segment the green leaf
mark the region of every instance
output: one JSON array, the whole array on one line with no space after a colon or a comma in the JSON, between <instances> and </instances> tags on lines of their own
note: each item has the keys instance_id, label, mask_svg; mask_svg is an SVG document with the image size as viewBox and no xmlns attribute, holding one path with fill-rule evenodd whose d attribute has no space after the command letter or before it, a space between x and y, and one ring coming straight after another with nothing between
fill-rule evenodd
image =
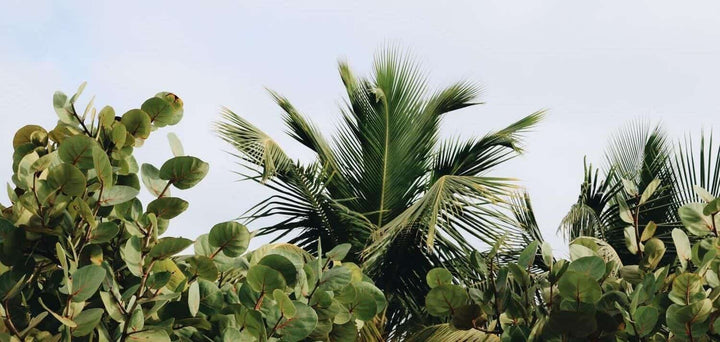
<instances>
[{"instance_id":1,"label":"green leaf","mask_svg":"<svg viewBox=\"0 0 720 342\"><path fill-rule=\"evenodd\" d=\"M145 319L144 314L142 308L138 306L132 313L127 323L128 327L128 332L132 333L140 331L144 328Z\"/></svg>"},{"instance_id":2,"label":"green leaf","mask_svg":"<svg viewBox=\"0 0 720 342\"><path fill-rule=\"evenodd\" d=\"M637 328L636 335L640 337L644 337L651 333L654 329L656 324L659 317L659 311L657 308L650 306L643 306L637 308L633 316L635 323L634 327Z\"/></svg>"},{"instance_id":3,"label":"green leaf","mask_svg":"<svg viewBox=\"0 0 720 342\"><path fill-rule=\"evenodd\" d=\"M118 234L119 228L117 224L113 222L107 221L99 224L96 228L92 230L89 242L93 244L97 244L109 242L111 240Z\"/></svg>"},{"instance_id":4,"label":"green leaf","mask_svg":"<svg viewBox=\"0 0 720 342\"><path fill-rule=\"evenodd\" d=\"M350 283L352 277L352 273L350 269L346 267L337 266L323 272L321 277L319 289L327 291L336 291L340 290L346 286Z\"/></svg>"},{"instance_id":5,"label":"green leaf","mask_svg":"<svg viewBox=\"0 0 720 342\"><path fill-rule=\"evenodd\" d=\"M56 313L47 307L44 303L41 297L38 297L38 301L42 307L60 322L64 325L73 328L77 327L77 324L72 320L66 317L60 315Z\"/></svg>"},{"instance_id":6,"label":"green leaf","mask_svg":"<svg viewBox=\"0 0 720 342\"><path fill-rule=\"evenodd\" d=\"M660 184L660 179L656 178L648 184L643 192L639 201L639 205L642 205L647 202L647 201L655 192L659 186Z\"/></svg>"},{"instance_id":7,"label":"green leaf","mask_svg":"<svg viewBox=\"0 0 720 342\"><path fill-rule=\"evenodd\" d=\"M171 132L167 135L171 150L174 156L176 157L185 155L183 146L177 135Z\"/></svg>"},{"instance_id":8,"label":"green leaf","mask_svg":"<svg viewBox=\"0 0 720 342\"><path fill-rule=\"evenodd\" d=\"M641 242L644 242L648 240L653 237L655 233L657 228L657 224L654 223L656 222L650 221L645 227L641 235Z\"/></svg>"},{"instance_id":9,"label":"green leaf","mask_svg":"<svg viewBox=\"0 0 720 342\"><path fill-rule=\"evenodd\" d=\"M637 241L635 233L635 227L631 226L627 226L624 230L624 239L626 247L630 252L632 254L637 254L638 252L638 248Z\"/></svg>"},{"instance_id":10,"label":"green leaf","mask_svg":"<svg viewBox=\"0 0 720 342\"><path fill-rule=\"evenodd\" d=\"M162 98L156 97L152 97L144 102L141 106L141 108L149 117L151 122L158 127L162 127L173 124L176 120L172 117L176 114L175 108Z\"/></svg>"},{"instance_id":11,"label":"green leaf","mask_svg":"<svg viewBox=\"0 0 720 342\"><path fill-rule=\"evenodd\" d=\"M247 282L254 291L262 293L271 293L276 289L284 290L287 287L286 282L281 273L267 266L261 265L254 265L248 270L247 277Z\"/></svg>"},{"instance_id":12,"label":"green leaf","mask_svg":"<svg viewBox=\"0 0 720 342\"><path fill-rule=\"evenodd\" d=\"M77 121L74 117L74 112L71 105L68 101L67 95L59 91L56 91L53 96L53 107L61 122L71 125L76 125Z\"/></svg>"},{"instance_id":13,"label":"green leaf","mask_svg":"<svg viewBox=\"0 0 720 342\"><path fill-rule=\"evenodd\" d=\"M294 287L297 281L297 276L298 272L296 266L289 259L282 255L278 254L269 254L262 258L257 264L267 266L281 273L287 284L287 286Z\"/></svg>"},{"instance_id":14,"label":"green leaf","mask_svg":"<svg viewBox=\"0 0 720 342\"><path fill-rule=\"evenodd\" d=\"M85 193L86 183L85 175L74 165L66 163L61 163L51 168L48 173L47 182L48 186L53 189L58 189L65 194L69 196L79 196Z\"/></svg>"},{"instance_id":15,"label":"green leaf","mask_svg":"<svg viewBox=\"0 0 720 342\"><path fill-rule=\"evenodd\" d=\"M98 289L105 277L106 273L105 269L96 265L88 265L78 269L77 271L72 274L72 300L75 302L81 302L86 300L96 293Z\"/></svg>"},{"instance_id":16,"label":"green leaf","mask_svg":"<svg viewBox=\"0 0 720 342\"><path fill-rule=\"evenodd\" d=\"M178 216L188 208L189 204L188 202L179 198L173 197L161 197L150 202L147 207L147 212L155 214L157 218L166 219L172 219Z\"/></svg>"},{"instance_id":17,"label":"green leaf","mask_svg":"<svg viewBox=\"0 0 720 342\"><path fill-rule=\"evenodd\" d=\"M706 297L703 287L703 281L701 277L694 273L682 273L673 280L671 292L667 295L670 300L677 304L686 305L705 299Z\"/></svg>"},{"instance_id":18,"label":"green leaf","mask_svg":"<svg viewBox=\"0 0 720 342\"><path fill-rule=\"evenodd\" d=\"M552 267L553 265L553 259L554 261L552 247L549 242L545 241L542 243L541 250L543 261L547 267Z\"/></svg>"},{"instance_id":19,"label":"green leaf","mask_svg":"<svg viewBox=\"0 0 720 342\"><path fill-rule=\"evenodd\" d=\"M664 255L666 250L664 243L660 239L656 238L652 238L645 244L644 257L640 265L646 269L652 270L656 268Z\"/></svg>"},{"instance_id":20,"label":"green leaf","mask_svg":"<svg viewBox=\"0 0 720 342\"><path fill-rule=\"evenodd\" d=\"M149 192L158 198L162 194L165 196L170 196L170 190L166 188L168 181L160 179L159 175L160 171L151 164L141 164L141 174L143 183ZM163 190L166 192L163 194Z\"/></svg>"},{"instance_id":21,"label":"green leaf","mask_svg":"<svg viewBox=\"0 0 720 342\"><path fill-rule=\"evenodd\" d=\"M572 271L583 274L591 278L596 280L600 280L605 274L606 270L606 265L603 259L597 256L585 256L577 259L571 262L568 268L568 271Z\"/></svg>"},{"instance_id":22,"label":"green leaf","mask_svg":"<svg viewBox=\"0 0 720 342\"><path fill-rule=\"evenodd\" d=\"M83 170L94 168L93 159L93 150L97 145L94 139L84 135L75 135L64 139L60 145L59 143L58 152L58 156L63 162L74 165Z\"/></svg>"},{"instance_id":23,"label":"green leaf","mask_svg":"<svg viewBox=\"0 0 720 342\"><path fill-rule=\"evenodd\" d=\"M123 114L121 120L122 124L126 127L128 133L136 138L142 139L146 139L149 135L151 130L151 123L150 118L148 114L141 110L137 109L133 109Z\"/></svg>"},{"instance_id":24,"label":"green leaf","mask_svg":"<svg viewBox=\"0 0 720 342\"><path fill-rule=\"evenodd\" d=\"M200 255L195 255L185 260L190 266L190 272L194 274L203 279L211 281L215 281L218 277L218 270L214 262L206 256Z\"/></svg>"},{"instance_id":25,"label":"green leaf","mask_svg":"<svg viewBox=\"0 0 720 342\"><path fill-rule=\"evenodd\" d=\"M344 243L336 246L326 253L326 257L332 260L341 261L345 258L350 250L352 244L348 243Z\"/></svg>"},{"instance_id":26,"label":"green leaf","mask_svg":"<svg viewBox=\"0 0 720 342\"><path fill-rule=\"evenodd\" d=\"M110 128L115 121L115 117L116 115L114 109L110 106L105 106L99 111L98 116L98 121L101 127L106 128Z\"/></svg>"},{"instance_id":27,"label":"green leaf","mask_svg":"<svg viewBox=\"0 0 720 342\"><path fill-rule=\"evenodd\" d=\"M469 298L466 291L462 287L455 285L441 285L439 286L433 287L427 295L425 301L426 308L429 314L434 316L441 317L447 316L453 313L458 308L466 304Z\"/></svg>"},{"instance_id":28,"label":"green leaf","mask_svg":"<svg viewBox=\"0 0 720 342\"><path fill-rule=\"evenodd\" d=\"M99 202L101 206L111 206L127 202L135 198L139 194L139 190L135 188L128 186L120 185L116 185L108 189L104 189L100 198Z\"/></svg>"},{"instance_id":29,"label":"green leaf","mask_svg":"<svg viewBox=\"0 0 720 342\"><path fill-rule=\"evenodd\" d=\"M712 222L709 216L703 214L704 205L701 203L691 203L685 205L678 209L678 213L682 222L685 227L691 234L702 237L711 233L712 231Z\"/></svg>"},{"instance_id":30,"label":"green leaf","mask_svg":"<svg viewBox=\"0 0 720 342\"><path fill-rule=\"evenodd\" d=\"M122 307L112 295L108 292L101 291L100 296L104 306L105 310L112 319L118 322L122 322L126 319L122 312Z\"/></svg>"},{"instance_id":31,"label":"green leaf","mask_svg":"<svg viewBox=\"0 0 720 342\"><path fill-rule=\"evenodd\" d=\"M143 275L143 259L141 251L141 246L142 246L140 238L136 236L131 236L127 241L124 246L121 250L121 257L125 262L127 266L129 271L135 276L140 277Z\"/></svg>"},{"instance_id":32,"label":"green leaf","mask_svg":"<svg viewBox=\"0 0 720 342\"><path fill-rule=\"evenodd\" d=\"M619 210L620 218L625 222L629 224L634 224L634 219L631 211L624 199L618 197L617 200L619 208Z\"/></svg>"},{"instance_id":33,"label":"green leaf","mask_svg":"<svg viewBox=\"0 0 720 342\"><path fill-rule=\"evenodd\" d=\"M188 189L194 186L202 180L207 174L209 169L209 165L198 158L187 156L182 156L180 157L175 157L167 161L162 165L159 175L161 179L170 181L173 185L179 189Z\"/></svg>"},{"instance_id":34,"label":"green leaf","mask_svg":"<svg viewBox=\"0 0 720 342\"><path fill-rule=\"evenodd\" d=\"M168 334L165 330L146 330L140 332L129 334L127 338L128 341L147 342L170 342L171 340Z\"/></svg>"},{"instance_id":35,"label":"green leaf","mask_svg":"<svg viewBox=\"0 0 720 342\"><path fill-rule=\"evenodd\" d=\"M273 292L273 297L277 303L279 309L284 317L289 319L294 317L296 313L296 308L295 306L286 293L279 289L275 289Z\"/></svg>"},{"instance_id":36,"label":"green leaf","mask_svg":"<svg viewBox=\"0 0 720 342\"><path fill-rule=\"evenodd\" d=\"M672 237L678 257L683 265L684 269L686 262L692 258L692 252L688 236L681 229L675 228L672 232Z\"/></svg>"},{"instance_id":37,"label":"green leaf","mask_svg":"<svg viewBox=\"0 0 720 342\"><path fill-rule=\"evenodd\" d=\"M720 199L714 199L704 206L703 210L703 214L707 216L720 212Z\"/></svg>"},{"instance_id":38,"label":"green leaf","mask_svg":"<svg viewBox=\"0 0 720 342\"><path fill-rule=\"evenodd\" d=\"M199 282L191 282L188 292L188 306L191 316L195 317L199 311L200 301Z\"/></svg>"},{"instance_id":39,"label":"green leaf","mask_svg":"<svg viewBox=\"0 0 720 342\"><path fill-rule=\"evenodd\" d=\"M621 180L625 191L628 196L634 197L638 195L639 193L638 189L636 185L633 181L624 178Z\"/></svg>"},{"instance_id":40,"label":"green leaf","mask_svg":"<svg viewBox=\"0 0 720 342\"><path fill-rule=\"evenodd\" d=\"M13 138L13 150L20 146L29 143L34 145L43 146L47 144L47 131L40 126L36 125L26 125L19 129L15 134ZM44 139L45 144L41 143Z\"/></svg>"},{"instance_id":41,"label":"green leaf","mask_svg":"<svg viewBox=\"0 0 720 342\"><path fill-rule=\"evenodd\" d=\"M452 275L447 269L441 268L434 268L427 273L426 277L426 281L430 288L434 288L438 286L444 285L448 285L452 284Z\"/></svg>"},{"instance_id":42,"label":"green leaf","mask_svg":"<svg viewBox=\"0 0 720 342\"><path fill-rule=\"evenodd\" d=\"M77 326L77 327L73 329L72 335L76 337L86 336L92 332L98 324L102 318L104 311L102 308L85 309L77 316L73 319Z\"/></svg>"},{"instance_id":43,"label":"green leaf","mask_svg":"<svg viewBox=\"0 0 720 342\"><path fill-rule=\"evenodd\" d=\"M715 197L706 190L698 185L694 185L693 188L694 191L700 198L709 203L715 199Z\"/></svg>"},{"instance_id":44,"label":"green leaf","mask_svg":"<svg viewBox=\"0 0 720 342\"><path fill-rule=\"evenodd\" d=\"M278 325L277 333L282 336L282 341L294 342L303 340L314 330L318 322L318 317L315 311L305 304L297 301L293 303L295 305L296 311L292 318L284 319Z\"/></svg>"},{"instance_id":45,"label":"green leaf","mask_svg":"<svg viewBox=\"0 0 720 342\"><path fill-rule=\"evenodd\" d=\"M572 271L566 271L558 282L558 288L560 295L564 298L577 302L594 304L599 300L602 295L602 292L599 284L591 277L585 274Z\"/></svg>"},{"instance_id":46,"label":"green leaf","mask_svg":"<svg viewBox=\"0 0 720 342\"><path fill-rule=\"evenodd\" d=\"M678 337L700 337L706 333L710 325L704 323L708 316L712 310L712 302L709 298L696 302L690 305L685 305L673 304L669 306L666 312L666 320L668 328Z\"/></svg>"},{"instance_id":47,"label":"green leaf","mask_svg":"<svg viewBox=\"0 0 720 342\"><path fill-rule=\"evenodd\" d=\"M231 221L217 224L212 227L208 237L210 245L221 250L226 255L230 257L235 257L239 256L246 251L250 240L250 234L247 228L243 225L239 223Z\"/></svg>"},{"instance_id":48,"label":"green leaf","mask_svg":"<svg viewBox=\"0 0 720 342\"><path fill-rule=\"evenodd\" d=\"M539 241L533 241L520 253L517 264L523 269L527 269L533 264L537 251L539 245Z\"/></svg>"},{"instance_id":49,"label":"green leaf","mask_svg":"<svg viewBox=\"0 0 720 342\"><path fill-rule=\"evenodd\" d=\"M92 152L93 156L94 169L96 170L97 177L105 189L109 188L113 185L113 181L112 174L113 176L112 167L108 157L106 153L99 147L94 148Z\"/></svg>"},{"instance_id":50,"label":"green leaf","mask_svg":"<svg viewBox=\"0 0 720 342\"><path fill-rule=\"evenodd\" d=\"M194 241L184 238L169 237L165 237L160 239L156 245L152 247L148 255L150 257L156 259L164 259L174 255L182 251L192 245Z\"/></svg>"}]
</instances>

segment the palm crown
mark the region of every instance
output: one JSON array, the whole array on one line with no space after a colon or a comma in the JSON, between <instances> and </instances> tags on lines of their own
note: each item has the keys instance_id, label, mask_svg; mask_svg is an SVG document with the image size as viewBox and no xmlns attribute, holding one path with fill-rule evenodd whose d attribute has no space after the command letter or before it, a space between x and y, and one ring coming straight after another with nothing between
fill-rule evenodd
<instances>
[{"instance_id":1,"label":"palm crown","mask_svg":"<svg viewBox=\"0 0 720 342\"><path fill-rule=\"evenodd\" d=\"M236 156L257 173L249 176L275 191L274 195L264 200L248 212L247 218L279 217L278 223L259 228L258 234L276 234L276 240L288 236L292 242L314 253L321 243L323 249L347 242L352 244L350 260L360 263L388 297L387 323L394 328L410 322L422 323L422 301L426 292L425 273L439 265L453 268L459 275L469 271L458 261L474 249L467 237L473 237L489 245L504 234L511 247L535 239L537 231L530 233L513 218L510 199L516 189L512 179L487 176L490 170L521 152L522 134L542 119L543 112L536 112L498 131L465 141L458 139L440 139L438 131L444 114L477 104L478 88L467 82L459 82L435 92L429 92L426 80L415 63L395 50L387 49L377 55L370 78L355 76L346 63L339 63L339 72L347 94L337 134L330 141L284 98L276 93L270 93L284 112L284 120L292 137L315 153L316 159L307 165L291 159L276 142L254 125L229 110L224 110L224 119L217 127L220 136L237 150Z\"/></svg>"}]
</instances>

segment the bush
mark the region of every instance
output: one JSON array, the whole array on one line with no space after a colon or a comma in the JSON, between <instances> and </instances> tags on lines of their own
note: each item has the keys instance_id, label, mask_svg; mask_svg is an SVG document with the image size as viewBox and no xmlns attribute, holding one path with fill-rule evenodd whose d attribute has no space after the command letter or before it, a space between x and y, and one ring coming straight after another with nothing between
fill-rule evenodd
<instances>
[{"instance_id":1,"label":"bush","mask_svg":"<svg viewBox=\"0 0 720 342\"><path fill-rule=\"evenodd\" d=\"M296 246L285 244L266 245L252 252L246 252L252 234L238 222L222 222L194 241L179 237L160 237L167 231L170 220L188 209L188 201L170 195L170 191L188 189L199 183L208 173L208 164L197 158L183 155L182 148L173 135L170 140L175 155L158 168L150 164L138 165L132 152L158 128L177 124L183 116L183 103L176 95L162 91L139 106L118 117L110 106L96 112L90 103L82 114L76 111L75 104L84 86L71 98L58 91L52 99L60 121L50 132L35 124L21 128L13 138L13 187L7 186L12 206L3 209L0 221L0 290L2 321L0 340L30 340L167 341L174 340L207 341L262 341L278 338L284 341L316 340L327 341L354 340L363 321L369 320L385 308L385 297L355 264L341 262L350 245L341 245L316 258ZM142 183L156 198L144 207L137 197ZM195 249L191 256L175 256L191 247Z\"/></svg>"},{"instance_id":2,"label":"bush","mask_svg":"<svg viewBox=\"0 0 720 342\"><path fill-rule=\"evenodd\" d=\"M706 202L685 205L678 210L685 230L673 229L672 239L677 256L671 263L660 265L666 250L665 244L655 236L657 226L652 222L645 227L639 227L632 214L649 200L659 185L657 181L650 184L643 193L628 187L628 195L639 200L639 205L632 210L619 199L620 218L627 223L626 244L630 253L640 255L639 265L622 265L615 251L604 241L589 237L580 237L570 243L570 260L554 260L550 244L533 242L519 255L516 262L501 264L499 257L502 240L485 254L473 253L469 260L476 271L477 279L458 286L449 271L439 268L427 273L427 281L431 288L426 298L426 309L430 315L449 318L449 326L430 327L418 333L414 340L422 341L451 336L481 336L489 340L516 341L705 341L720 339L720 241L716 227L719 222L720 200L696 186L697 195ZM686 231L691 234L695 242L692 247ZM546 270L532 266L538 264Z\"/></svg>"}]
</instances>

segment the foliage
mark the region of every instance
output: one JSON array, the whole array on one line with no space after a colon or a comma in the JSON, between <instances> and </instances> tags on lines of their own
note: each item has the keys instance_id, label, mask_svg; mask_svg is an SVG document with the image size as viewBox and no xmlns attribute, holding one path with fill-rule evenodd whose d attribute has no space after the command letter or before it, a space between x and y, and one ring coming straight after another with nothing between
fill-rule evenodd
<instances>
[{"instance_id":1,"label":"foliage","mask_svg":"<svg viewBox=\"0 0 720 342\"><path fill-rule=\"evenodd\" d=\"M187 210L189 202L170 195L170 189L186 190L199 183L208 173L208 164L197 158L184 155L176 137L171 135L172 149L177 155L157 167L150 164L138 165L132 152L158 128L179 123L183 113L183 102L172 93L160 93L118 117L111 106L97 111L89 104L83 114L74 108L83 87L71 98L58 91L52 99L60 121L50 132L35 124L21 128L14 137L13 186L7 186L12 205L2 209L0 220L0 311L2 318L0 341L68 341L72 339L94 341L259 341L274 340L353 341L364 322L372 319L387 306L384 297L355 264L342 262L350 246L341 244L317 258L290 244L267 245L246 253L251 234L245 226L235 222L220 223L194 241L178 237L161 237L168 229L169 221ZM144 207L138 197L141 179L147 190L156 198ZM194 247L194 255L177 256L190 247Z\"/></svg>"},{"instance_id":2,"label":"foliage","mask_svg":"<svg viewBox=\"0 0 720 342\"><path fill-rule=\"evenodd\" d=\"M474 248L467 239L470 235L488 246L509 230L508 240L519 246L533 239L516 225L508 210L515 189L511 179L488 176L495 167L522 152L522 136L542 118L543 112L534 113L498 131L467 140L455 139L442 140L438 137L441 122L447 113L478 104L479 88L467 82L458 82L437 91L429 92L427 82L414 61L392 49L386 49L377 55L370 77L357 77L344 61L338 66L347 97L341 110L342 118L337 134L330 141L285 98L271 91L272 97L282 109L290 136L314 152L316 159L308 165L292 160L272 138L251 123L229 110L224 110L224 121L218 124L218 134L237 150L236 155L250 171L247 177L258 181L275 191L274 195L261 202L246 215L249 220L277 217L279 221L259 229L259 234L274 234L277 240L289 235L291 241L313 253L319 240L325 247L351 243L350 260L363 263L363 267L388 296L387 323L398 332L403 324L416 325L426 319L421 310L423 296L428 289L421 276L434 267L444 265L459 274L471 272L464 264L453 263Z\"/></svg>"},{"instance_id":3,"label":"foliage","mask_svg":"<svg viewBox=\"0 0 720 342\"><path fill-rule=\"evenodd\" d=\"M638 225L637 212L620 202L619 217L627 225L625 237L627 251L641 260L636 264L623 264L614 249L599 239L592 237L578 237L570 243L570 260L555 260L549 244L531 243L520 255L517 262L506 264L497 263L497 252L500 242L486 254L472 253L469 261L483 277L480 282L468 283L441 268L434 269L427 274L427 283L432 288L426 296L427 313L447 319L447 323L426 327L410 340L415 341L444 341L456 335L468 340L486 341L707 341L720 339L720 240L717 229L720 211L719 200L697 186L697 193L704 201L685 205L677 210L684 226L671 231L672 247L677 251L676 257L665 263L666 244L656 237L656 227ZM623 190L629 196L639 196L639 206L663 195L657 191L662 185L653 179L645 188L638 189L628 185ZM539 258L547 265L547 272L531 268L533 258ZM687 232L697 241L691 245Z\"/></svg>"},{"instance_id":4,"label":"foliage","mask_svg":"<svg viewBox=\"0 0 720 342\"><path fill-rule=\"evenodd\" d=\"M580 196L563 220L559 229L570 240L583 236L590 236L604 240L617 250L624 263L639 263L641 256L624 248L627 223L621 219L620 211L627 206L642 228L650 224L656 229L654 235L665 243L672 245L671 231L675 228L682 228L679 208L687 204L699 201L705 197L719 195L720 183L720 149L714 144L712 135L701 134L698 145L689 137L673 148L661 126L650 126L641 122L637 122L623 129L613 136L606 151L606 165L602 171L586 164ZM665 185L656 189L654 198L641 204L641 195L636 189L648 187L656 179ZM675 255L675 249L670 247L665 257L668 263ZM697 186L708 189L698 196Z\"/></svg>"}]
</instances>

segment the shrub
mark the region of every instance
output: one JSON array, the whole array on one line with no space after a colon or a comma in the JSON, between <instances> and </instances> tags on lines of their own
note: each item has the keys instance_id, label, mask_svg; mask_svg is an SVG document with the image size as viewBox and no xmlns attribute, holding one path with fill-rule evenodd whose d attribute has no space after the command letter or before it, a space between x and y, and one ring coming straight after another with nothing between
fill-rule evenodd
<instances>
[{"instance_id":1,"label":"shrub","mask_svg":"<svg viewBox=\"0 0 720 342\"><path fill-rule=\"evenodd\" d=\"M199 183L208 173L208 164L197 158L183 155L182 147L173 135L170 140L175 155L158 168L150 164L138 165L132 152L158 128L177 124L183 116L183 103L175 94L165 92L159 93L121 116L116 116L112 107L104 107L98 113L90 103L82 114L75 110L75 103L82 90L82 86L71 98L60 92L54 93L53 102L60 121L51 131L32 124L21 128L13 138L13 186L7 186L12 206L3 209L0 221L0 292L2 320L1 340L29 340L168 341L172 340L199 341L263 341L279 338L284 341L317 340L329 341L354 340L363 321L370 320L386 306L384 296L355 264L341 262L350 245L341 245L316 258L296 246L285 244L267 245L246 253L252 233L237 221L220 223L194 241L179 237L161 237L168 229L169 221L189 208L188 201L170 195L170 191L188 189ZM137 197L142 183L156 198L144 207ZM190 247L194 248L194 255L176 256Z\"/></svg>"},{"instance_id":2,"label":"shrub","mask_svg":"<svg viewBox=\"0 0 720 342\"><path fill-rule=\"evenodd\" d=\"M628 225L625 236L629 252L641 256L639 265L622 265L616 251L602 240L590 237L579 237L570 243L570 260L554 260L550 244L533 242L519 255L517 262L501 264L498 258L501 240L488 253L472 253L470 261L477 273L477 279L458 286L450 271L440 268L427 273L427 282L432 288L426 297L426 309L430 315L448 318L450 329L446 326L429 327L415 336L416 341L453 336L481 336L490 340L515 341L697 341L719 340L720 336L720 269L720 239L716 228L720 201L698 186L695 191L705 202L685 205L678 210L685 230L675 229L671 232L677 257L670 263L660 265L666 250L665 244L655 236L656 226L653 222L640 228L632 215L648 202L659 185L656 180L643 191L625 189L631 197L639 199L638 208L631 209L620 200L620 218ZM544 272L532 266L536 258L541 259L547 268ZM695 242L692 247L686 231L691 234Z\"/></svg>"}]
</instances>

